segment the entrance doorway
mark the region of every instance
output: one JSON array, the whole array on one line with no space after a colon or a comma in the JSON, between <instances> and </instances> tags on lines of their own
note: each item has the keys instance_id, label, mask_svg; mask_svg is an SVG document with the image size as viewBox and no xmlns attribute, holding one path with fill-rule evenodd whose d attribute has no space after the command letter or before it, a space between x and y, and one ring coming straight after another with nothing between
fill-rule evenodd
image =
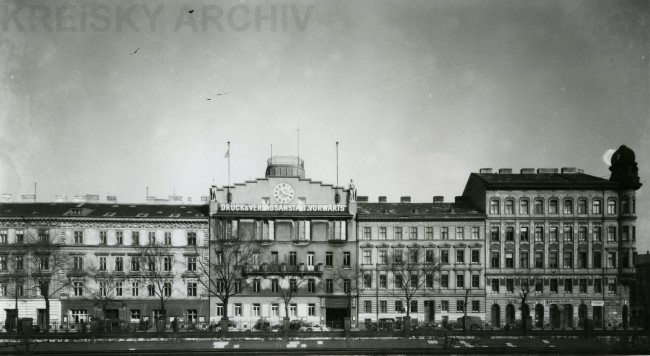
<instances>
[{"instance_id":1,"label":"entrance doorway","mask_svg":"<svg viewBox=\"0 0 650 356\"><path fill-rule=\"evenodd\" d=\"M593 317L595 326L603 328L603 311L602 306L593 306Z\"/></svg>"},{"instance_id":2,"label":"entrance doorway","mask_svg":"<svg viewBox=\"0 0 650 356\"><path fill-rule=\"evenodd\" d=\"M119 319L119 310L117 309L106 309L105 312L105 316L104 314L105 319Z\"/></svg>"},{"instance_id":3,"label":"entrance doorway","mask_svg":"<svg viewBox=\"0 0 650 356\"><path fill-rule=\"evenodd\" d=\"M585 323L587 318L587 306L583 303L581 303L579 307L578 313L579 317L578 326L583 328L587 327Z\"/></svg>"},{"instance_id":4,"label":"entrance doorway","mask_svg":"<svg viewBox=\"0 0 650 356\"><path fill-rule=\"evenodd\" d=\"M491 308L491 323L492 327L497 328L501 327L500 326L500 307L498 304L494 304Z\"/></svg>"},{"instance_id":5,"label":"entrance doorway","mask_svg":"<svg viewBox=\"0 0 650 356\"><path fill-rule=\"evenodd\" d=\"M509 326L514 326L515 320L515 309L514 305L510 304L509 303L506 307L506 324L511 325Z\"/></svg>"},{"instance_id":6,"label":"entrance doorway","mask_svg":"<svg viewBox=\"0 0 650 356\"><path fill-rule=\"evenodd\" d=\"M424 301L425 322L434 322L435 320L435 301Z\"/></svg>"},{"instance_id":7,"label":"entrance doorway","mask_svg":"<svg viewBox=\"0 0 650 356\"><path fill-rule=\"evenodd\" d=\"M565 304L564 306L563 304L563 311L562 316L563 314L563 320L562 327L565 328L572 328L573 326L573 305L569 304Z\"/></svg>"},{"instance_id":8,"label":"entrance doorway","mask_svg":"<svg viewBox=\"0 0 650 356\"><path fill-rule=\"evenodd\" d=\"M16 327L17 310L15 309L5 309L5 330L8 331L13 331Z\"/></svg>"},{"instance_id":9,"label":"entrance doorway","mask_svg":"<svg viewBox=\"0 0 650 356\"><path fill-rule=\"evenodd\" d=\"M343 328L344 317L348 317L347 308L325 308L325 317L326 325L330 327L339 329Z\"/></svg>"},{"instance_id":10,"label":"entrance doorway","mask_svg":"<svg viewBox=\"0 0 650 356\"><path fill-rule=\"evenodd\" d=\"M45 309L38 309L37 312L37 325L42 329L40 330L45 330L47 326L47 317L46 319L47 314Z\"/></svg>"},{"instance_id":11,"label":"entrance doorway","mask_svg":"<svg viewBox=\"0 0 650 356\"><path fill-rule=\"evenodd\" d=\"M544 319L544 306L540 304L535 305L535 326L540 328L543 327Z\"/></svg>"},{"instance_id":12,"label":"entrance doorway","mask_svg":"<svg viewBox=\"0 0 650 356\"><path fill-rule=\"evenodd\" d=\"M560 328L561 324L560 319L560 313L558 305L554 304L553 303L550 307L549 313L551 328L553 329Z\"/></svg>"},{"instance_id":13,"label":"entrance doorway","mask_svg":"<svg viewBox=\"0 0 650 356\"><path fill-rule=\"evenodd\" d=\"M627 330L628 326L628 306L624 304L622 314L622 318L623 326L624 330Z\"/></svg>"}]
</instances>

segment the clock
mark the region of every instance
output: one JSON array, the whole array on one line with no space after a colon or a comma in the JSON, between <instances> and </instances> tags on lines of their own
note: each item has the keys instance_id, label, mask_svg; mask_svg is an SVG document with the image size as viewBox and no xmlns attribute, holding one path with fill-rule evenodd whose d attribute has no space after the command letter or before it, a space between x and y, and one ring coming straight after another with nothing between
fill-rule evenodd
<instances>
[{"instance_id":1,"label":"clock","mask_svg":"<svg viewBox=\"0 0 650 356\"><path fill-rule=\"evenodd\" d=\"M278 183L273 190L273 194L276 201L281 204L287 204L291 202L294 197L295 193L293 187L287 183Z\"/></svg>"}]
</instances>

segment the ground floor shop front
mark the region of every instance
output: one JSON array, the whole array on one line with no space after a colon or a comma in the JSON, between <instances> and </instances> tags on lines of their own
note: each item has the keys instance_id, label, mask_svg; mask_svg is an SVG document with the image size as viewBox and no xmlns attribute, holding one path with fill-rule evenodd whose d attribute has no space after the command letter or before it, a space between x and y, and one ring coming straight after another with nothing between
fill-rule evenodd
<instances>
[{"instance_id":1,"label":"ground floor shop front","mask_svg":"<svg viewBox=\"0 0 650 356\"><path fill-rule=\"evenodd\" d=\"M42 299L20 299L16 302L15 300L4 299L0 301L0 326L6 330L14 330L18 318L28 318L32 319L33 324L38 326L42 329L45 329L46 315L45 301ZM52 299L50 303L49 319L51 328L55 328L60 324L61 308L61 302L57 299Z\"/></svg>"}]
</instances>

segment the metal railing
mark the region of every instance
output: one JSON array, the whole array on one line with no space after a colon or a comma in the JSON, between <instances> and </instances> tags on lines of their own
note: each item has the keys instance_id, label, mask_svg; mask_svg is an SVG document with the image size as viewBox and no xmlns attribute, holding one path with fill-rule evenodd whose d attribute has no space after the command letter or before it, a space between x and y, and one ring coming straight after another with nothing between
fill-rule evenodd
<instances>
[{"instance_id":1,"label":"metal railing","mask_svg":"<svg viewBox=\"0 0 650 356\"><path fill-rule=\"evenodd\" d=\"M274 157L270 157L267 161L267 166L276 165L291 165L298 166L304 168L304 160L298 157L292 156L272 156Z\"/></svg>"}]
</instances>

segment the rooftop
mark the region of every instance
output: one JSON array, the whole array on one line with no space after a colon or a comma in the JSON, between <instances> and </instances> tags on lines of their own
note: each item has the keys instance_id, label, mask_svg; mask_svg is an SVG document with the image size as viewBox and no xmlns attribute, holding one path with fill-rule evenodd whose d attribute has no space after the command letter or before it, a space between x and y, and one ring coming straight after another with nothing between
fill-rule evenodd
<instances>
[{"instance_id":1,"label":"rooftop","mask_svg":"<svg viewBox=\"0 0 650 356\"><path fill-rule=\"evenodd\" d=\"M431 219L458 218L462 217L469 218L482 218L486 215L469 202L441 203L375 203L359 202L357 211L359 219L385 219L389 220L398 219Z\"/></svg>"},{"instance_id":2,"label":"rooftop","mask_svg":"<svg viewBox=\"0 0 650 356\"><path fill-rule=\"evenodd\" d=\"M472 175L477 177L486 183L487 188L534 188L538 187L543 188L592 188L596 189L611 188L615 188L619 185L606 179L582 173L534 173L512 174L482 173L472 173Z\"/></svg>"},{"instance_id":3,"label":"rooftop","mask_svg":"<svg viewBox=\"0 0 650 356\"><path fill-rule=\"evenodd\" d=\"M96 203L0 203L0 219L21 217L28 218L41 217L45 218L62 217L74 217L97 218L103 217L120 218L139 218L143 219L160 218L199 219L207 219L209 209L207 204L195 205L165 205L143 204L118 204Z\"/></svg>"}]
</instances>

